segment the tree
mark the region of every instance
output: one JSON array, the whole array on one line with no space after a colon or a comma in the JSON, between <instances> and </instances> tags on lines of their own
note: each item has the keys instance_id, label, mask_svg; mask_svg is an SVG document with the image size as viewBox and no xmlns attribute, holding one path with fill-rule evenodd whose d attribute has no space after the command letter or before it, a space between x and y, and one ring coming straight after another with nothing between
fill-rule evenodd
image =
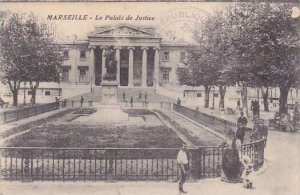
<instances>
[{"instance_id":1,"label":"tree","mask_svg":"<svg viewBox=\"0 0 300 195\"><path fill-rule=\"evenodd\" d=\"M217 78L216 69L217 67L213 66L211 59L211 54L207 49L204 44L205 40L203 38L199 37L198 43L200 43L200 45L195 46L191 46L188 50L188 54L186 67L178 69L177 71L177 75L180 83L192 86L204 86L205 92L205 101L204 108L208 108L209 106L209 95L212 85L213 87L216 83Z\"/></svg>"},{"instance_id":2,"label":"tree","mask_svg":"<svg viewBox=\"0 0 300 195\"><path fill-rule=\"evenodd\" d=\"M271 86L280 87L280 107L279 112L283 113L287 111L287 96L290 88L296 86L299 81L300 70L299 69L299 23L299 18L295 19L291 17L292 4L274 4L264 3L262 4L239 4L229 10L229 18L233 28L233 34L232 39L235 44L233 44L235 49L236 59L238 63L231 67L231 72L240 76L237 80L248 86L255 86L267 89ZM267 103L267 91L263 95L265 103Z\"/></svg>"},{"instance_id":3,"label":"tree","mask_svg":"<svg viewBox=\"0 0 300 195\"><path fill-rule=\"evenodd\" d=\"M13 70L17 69L17 75L10 72L5 73L7 81L14 79L15 80L16 86L9 85L14 97L14 105L17 105L17 92L20 86L20 82L23 81L29 82L32 93L32 103L35 103L36 95L36 91L40 82L59 82L60 78L60 67L64 58L61 54L61 49L53 43L53 39L47 33L47 25L43 23L39 23L37 18L33 15L19 14L14 13L10 15L4 23L0 38L1 40L1 50L3 54L3 64L2 68L14 68Z\"/></svg>"},{"instance_id":4,"label":"tree","mask_svg":"<svg viewBox=\"0 0 300 195\"><path fill-rule=\"evenodd\" d=\"M1 82L8 84L11 91L13 95L13 104L15 107L18 103L18 89L19 91L21 81L24 81L24 74L26 71L25 66L22 65L25 63L26 48L25 45L25 29L23 28L22 19L21 15L17 14L13 14L2 18L6 21L2 23L0 31L0 40L1 62L0 67L2 74Z\"/></svg>"},{"instance_id":5,"label":"tree","mask_svg":"<svg viewBox=\"0 0 300 195\"><path fill-rule=\"evenodd\" d=\"M227 86L232 84L224 72L224 68L231 60L231 44L229 41L227 31L224 29L228 28L226 17L224 17L223 12L215 12L215 14L205 20L202 27L198 29L195 29L194 34L195 45L189 49L188 54L187 64L187 68L189 71L185 70L185 71L180 70L177 74L181 83L194 86L198 86L202 85L205 89L205 108L208 108L209 104L209 94L212 86L218 86L219 90L220 97L219 108L223 109L225 105L224 100L225 95ZM191 76L192 80L188 78L186 78Z\"/></svg>"}]
</instances>

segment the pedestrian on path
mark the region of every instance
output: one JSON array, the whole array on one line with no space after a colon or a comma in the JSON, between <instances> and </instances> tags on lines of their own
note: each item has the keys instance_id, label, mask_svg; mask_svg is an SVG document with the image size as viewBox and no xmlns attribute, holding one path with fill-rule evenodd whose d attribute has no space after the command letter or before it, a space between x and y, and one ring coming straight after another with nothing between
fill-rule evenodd
<instances>
[{"instance_id":1,"label":"pedestrian on path","mask_svg":"<svg viewBox=\"0 0 300 195\"><path fill-rule=\"evenodd\" d=\"M290 115L288 114L284 114L283 122L284 124L285 131L292 132L294 132L294 128L292 124L290 119Z\"/></svg>"},{"instance_id":2,"label":"pedestrian on path","mask_svg":"<svg viewBox=\"0 0 300 195\"><path fill-rule=\"evenodd\" d=\"M247 118L245 117L243 111L242 113L241 111L240 116L237 121L237 130L236 135L241 141L243 144L245 134L246 126L248 122Z\"/></svg>"},{"instance_id":3,"label":"pedestrian on path","mask_svg":"<svg viewBox=\"0 0 300 195\"><path fill-rule=\"evenodd\" d=\"M179 97L178 97L177 101L177 105L181 106L179 105L181 105L181 101Z\"/></svg>"},{"instance_id":4,"label":"pedestrian on path","mask_svg":"<svg viewBox=\"0 0 300 195\"><path fill-rule=\"evenodd\" d=\"M185 182L187 177L188 169L188 160L187 147L185 143L183 143L177 156L177 162L179 166L180 170L179 187L179 192L185 194L188 193L183 190L183 185Z\"/></svg>"},{"instance_id":5,"label":"pedestrian on path","mask_svg":"<svg viewBox=\"0 0 300 195\"><path fill-rule=\"evenodd\" d=\"M81 97L80 102L81 108L83 105L84 99L82 95Z\"/></svg>"},{"instance_id":6,"label":"pedestrian on path","mask_svg":"<svg viewBox=\"0 0 300 195\"><path fill-rule=\"evenodd\" d=\"M130 102L131 107L133 107L133 97L131 95Z\"/></svg>"},{"instance_id":7,"label":"pedestrian on path","mask_svg":"<svg viewBox=\"0 0 300 195\"><path fill-rule=\"evenodd\" d=\"M253 166L253 164L250 159L246 154L241 160L242 165L243 163L244 169L241 177L243 181L244 187L248 189L252 188L253 186L252 176L254 171Z\"/></svg>"},{"instance_id":8,"label":"pedestrian on path","mask_svg":"<svg viewBox=\"0 0 300 195\"><path fill-rule=\"evenodd\" d=\"M237 108L239 112L241 107L240 101L238 98L237 103Z\"/></svg>"},{"instance_id":9,"label":"pedestrian on path","mask_svg":"<svg viewBox=\"0 0 300 195\"><path fill-rule=\"evenodd\" d=\"M126 94L127 93L123 92L123 101L126 101Z\"/></svg>"},{"instance_id":10,"label":"pedestrian on path","mask_svg":"<svg viewBox=\"0 0 300 195\"><path fill-rule=\"evenodd\" d=\"M142 101L142 92L140 90L138 94L139 101Z\"/></svg>"},{"instance_id":11,"label":"pedestrian on path","mask_svg":"<svg viewBox=\"0 0 300 195\"><path fill-rule=\"evenodd\" d=\"M148 96L147 91L145 91L144 98L145 98L145 102L149 101L148 100Z\"/></svg>"}]
</instances>

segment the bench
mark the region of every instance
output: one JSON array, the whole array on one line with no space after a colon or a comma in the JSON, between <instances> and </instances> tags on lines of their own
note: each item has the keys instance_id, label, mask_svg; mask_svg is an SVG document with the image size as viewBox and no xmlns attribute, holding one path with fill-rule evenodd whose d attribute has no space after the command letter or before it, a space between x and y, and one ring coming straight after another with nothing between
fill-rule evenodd
<instances>
[{"instance_id":1,"label":"bench","mask_svg":"<svg viewBox=\"0 0 300 195\"><path fill-rule=\"evenodd\" d=\"M233 115L235 115L235 111L231 108L227 107L227 110L228 114Z\"/></svg>"}]
</instances>

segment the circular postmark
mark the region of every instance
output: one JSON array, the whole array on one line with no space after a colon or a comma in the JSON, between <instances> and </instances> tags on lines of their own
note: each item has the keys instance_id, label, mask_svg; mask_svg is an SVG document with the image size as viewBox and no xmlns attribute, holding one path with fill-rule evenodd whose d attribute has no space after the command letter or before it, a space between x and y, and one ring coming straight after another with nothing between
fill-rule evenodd
<instances>
[{"instance_id":1,"label":"circular postmark","mask_svg":"<svg viewBox=\"0 0 300 195\"><path fill-rule=\"evenodd\" d=\"M193 33L195 29L197 29L201 28L202 24L202 22L206 19L204 18L211 17L209 13L203 10L193 7L185 7L187 8L182 8L171 10L171 11L164 14L158 18L156 25L157 32L162 38L168 40L166 41L185 42L191 43L193 40Z\"/></svg>"}]
</instances>

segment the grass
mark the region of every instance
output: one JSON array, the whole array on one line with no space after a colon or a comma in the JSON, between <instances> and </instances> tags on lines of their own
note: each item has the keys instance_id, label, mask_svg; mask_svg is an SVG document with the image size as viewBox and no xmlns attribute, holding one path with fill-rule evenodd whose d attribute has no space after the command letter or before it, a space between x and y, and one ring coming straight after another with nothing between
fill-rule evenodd
<instances>
[{"instance_id":1,"label":"grass","mask_svg":"<svg viewBox=\"0 0 300 195\"><path fill-rule=\"evenodd\" d=\"M172 130L164 126L155 127L135 126L118 126L94 125L62 124L53 124L49 123L39 127L35 127L30 131L14 138L13 138L6 142L6 146L17 147L64 147L87 148L94 148L113 147L122 148L126 147L130 148L143 147L147 148L154 147L171 148L180 146L181 141Z\"/></svg>"},{"instance_id":2,"label":"grass","mask_svg":"<svg viewBox=\"0 0 300 195\"><path fill-rule=\"evenodd\" d=\"M2 133L1 135L0 133L0 137L4 138L12 135L18 133L25 131L35 126L38 126L44 124L44 123L54 121L63 116L74 111L74 109L68 109L63 111L49 116L45 118L33 121L20 125Z\"/></svg>"},{"instance_id":3,"label":"grass","mask_svg":"<svg viewBox=\"0 0 300 195\"><path fill-rule=\"evenodd\" d=\"M154 110L157 112L161 115L175 128L182 134L191 142L196 146L216 146L222 143L223 140L217 137L213 138L204 135L200 137L195 135L187 129L181 125L176 121L175 121L166 114L159 110Z\"/></svg>"}]
</instances>

